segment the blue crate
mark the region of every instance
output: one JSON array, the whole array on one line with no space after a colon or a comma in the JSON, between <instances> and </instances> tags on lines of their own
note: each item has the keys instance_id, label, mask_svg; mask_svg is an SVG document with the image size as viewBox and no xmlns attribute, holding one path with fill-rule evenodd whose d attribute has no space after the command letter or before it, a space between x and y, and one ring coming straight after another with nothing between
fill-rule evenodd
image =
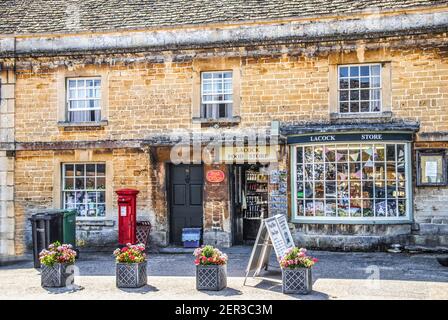
<instances>
[{"instance_id":1,"label":"blue crate","mask_svg":"<svg viewBox=\"0 0 448 320\"><path fill-rule=\"evenodd\" d=\"M183 228L182 231L182 241L185 248L194 248L199 247L201 243L202 233L202 228Z\"/></svg>"}]
</instances>

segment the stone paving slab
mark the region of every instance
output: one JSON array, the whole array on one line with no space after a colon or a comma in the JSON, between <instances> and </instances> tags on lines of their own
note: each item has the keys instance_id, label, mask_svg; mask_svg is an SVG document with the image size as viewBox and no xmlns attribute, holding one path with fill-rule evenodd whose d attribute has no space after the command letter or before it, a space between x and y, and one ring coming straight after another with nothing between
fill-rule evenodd
<instances>
[{"instance_id":1,"label":"stone paving slab","mask_svg":"<svg viewBox=\"0 0 448 320\"><path fill-rule=\"evenodd\" d=\"M150 254L148 265L148 285L139 289L119 289L115 287L114 262L111 254L82 254L77 263L80 274L76 279L77 290L57 289L41 289L39 270L33 269L31 261L0 267L0 299L181 299L194 300L217 299L249 299L253 300L280 299L448 299L448 268L439 265L433 254L417 255L382 253L341 253L316 251L310 253L320 259L313 271L313 293L307 296L281 294L280 273L273 256L270 262L270 270L263 275L275 280L271 281L249 278L246 286L242 286L251 248L242 247L226 250L230 258L228 269L228 288L220 292L200 292L195 289L195 270L192 254Z\"/></svg>"}]
</instances>

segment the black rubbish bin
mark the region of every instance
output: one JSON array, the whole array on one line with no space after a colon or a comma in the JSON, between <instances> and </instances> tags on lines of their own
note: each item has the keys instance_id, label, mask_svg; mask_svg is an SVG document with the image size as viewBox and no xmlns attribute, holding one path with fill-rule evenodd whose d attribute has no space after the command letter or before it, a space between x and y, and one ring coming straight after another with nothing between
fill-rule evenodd
<instances>
[{"instance_id":1,"label":"black rubbish bin","mask_svg":"<svg viewBox=\"0 0 448 320\"><path fill-rule=\"evenodd\" d=\"M58 241L62 243L63 239L63 219L64 211L47 211L43 212L34 213L30 219L32 226L33 254L34 260L34 268L40 268L39 253L44 249L48 247L52 242Z\"/></svg>"}]
</instances>

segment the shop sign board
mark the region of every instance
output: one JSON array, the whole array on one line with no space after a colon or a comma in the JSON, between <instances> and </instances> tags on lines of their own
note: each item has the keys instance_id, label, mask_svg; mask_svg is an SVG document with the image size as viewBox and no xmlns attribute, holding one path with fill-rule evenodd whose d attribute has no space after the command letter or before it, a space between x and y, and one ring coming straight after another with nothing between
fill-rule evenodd
<instances>
[{"instance_id":1,"label":"shop sign board","mask_svg":"<svg viewBox=\"0 0 448 320\"><path fill-rule=\"evenodd\" d=\"M375 132L373 133L352 133L346 134L338 133L318 134L296 135L292 135L287 137L287 144L304 143L325 143L338 142L361 141L367 142L382 141L412 141L412 133L394 132Z\"/></svg>"},{"instance_id":2,"label":"shop sign board","mask_svg":"<svg viewBox=\"0 0 448 320\"><path fill-rule=\"evenodd\" d=\"M206 177L207 181L211 183L220 183L224 181L225 177L225 173L221 170L209 170L208 172L207 170Z\"/></svg>"},{"instance_id":3,"label":"shop sign board","mask_svg":"<svg viewBox=\"0 0 448 320\"><path fill-rule=\"evenodd\" d=\"M281 214L275 216L262 220L254 246L246 270L246 276L244 283L245 285L249 273L253 272L253 277L258 276L263 268L267 269L272 247L276 254L277 260L284 254L287 249L294 247L294 242L288 226L287 217Z\"/></svg>"},{"instance_id":4,"label":"shop sign board","mask_svg":"<svg viewBox=\"0 0 448 320\"><path fill-rule=\"evenodd\" d=\"M263 145L261 146L222 146L220 149L218 157L219 157L218 161L227 163L260 162L260 163L275 162L277 161L276 156L276 149L270 146Z\"/></svg>"}]
</instances>

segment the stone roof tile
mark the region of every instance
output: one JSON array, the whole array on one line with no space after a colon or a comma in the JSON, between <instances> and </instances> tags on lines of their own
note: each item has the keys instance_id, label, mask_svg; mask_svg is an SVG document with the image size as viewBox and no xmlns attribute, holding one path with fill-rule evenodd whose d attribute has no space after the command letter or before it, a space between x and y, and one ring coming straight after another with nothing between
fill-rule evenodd
<instances>
[{"instance_id":1,"label":"stone roof tile","mask_svg":"<svg viewBox=\"0 0 448 320\"><path fill-rule=\"evenodd\" d=\"M345 14L367 10L384 10L448 4L448 0L275 0L128 0L0 0L0 34L60 33L117 30L207 24L212 23L221 23L302 17L320 16L331 14Z\"/></svg>"}]
</instances>

